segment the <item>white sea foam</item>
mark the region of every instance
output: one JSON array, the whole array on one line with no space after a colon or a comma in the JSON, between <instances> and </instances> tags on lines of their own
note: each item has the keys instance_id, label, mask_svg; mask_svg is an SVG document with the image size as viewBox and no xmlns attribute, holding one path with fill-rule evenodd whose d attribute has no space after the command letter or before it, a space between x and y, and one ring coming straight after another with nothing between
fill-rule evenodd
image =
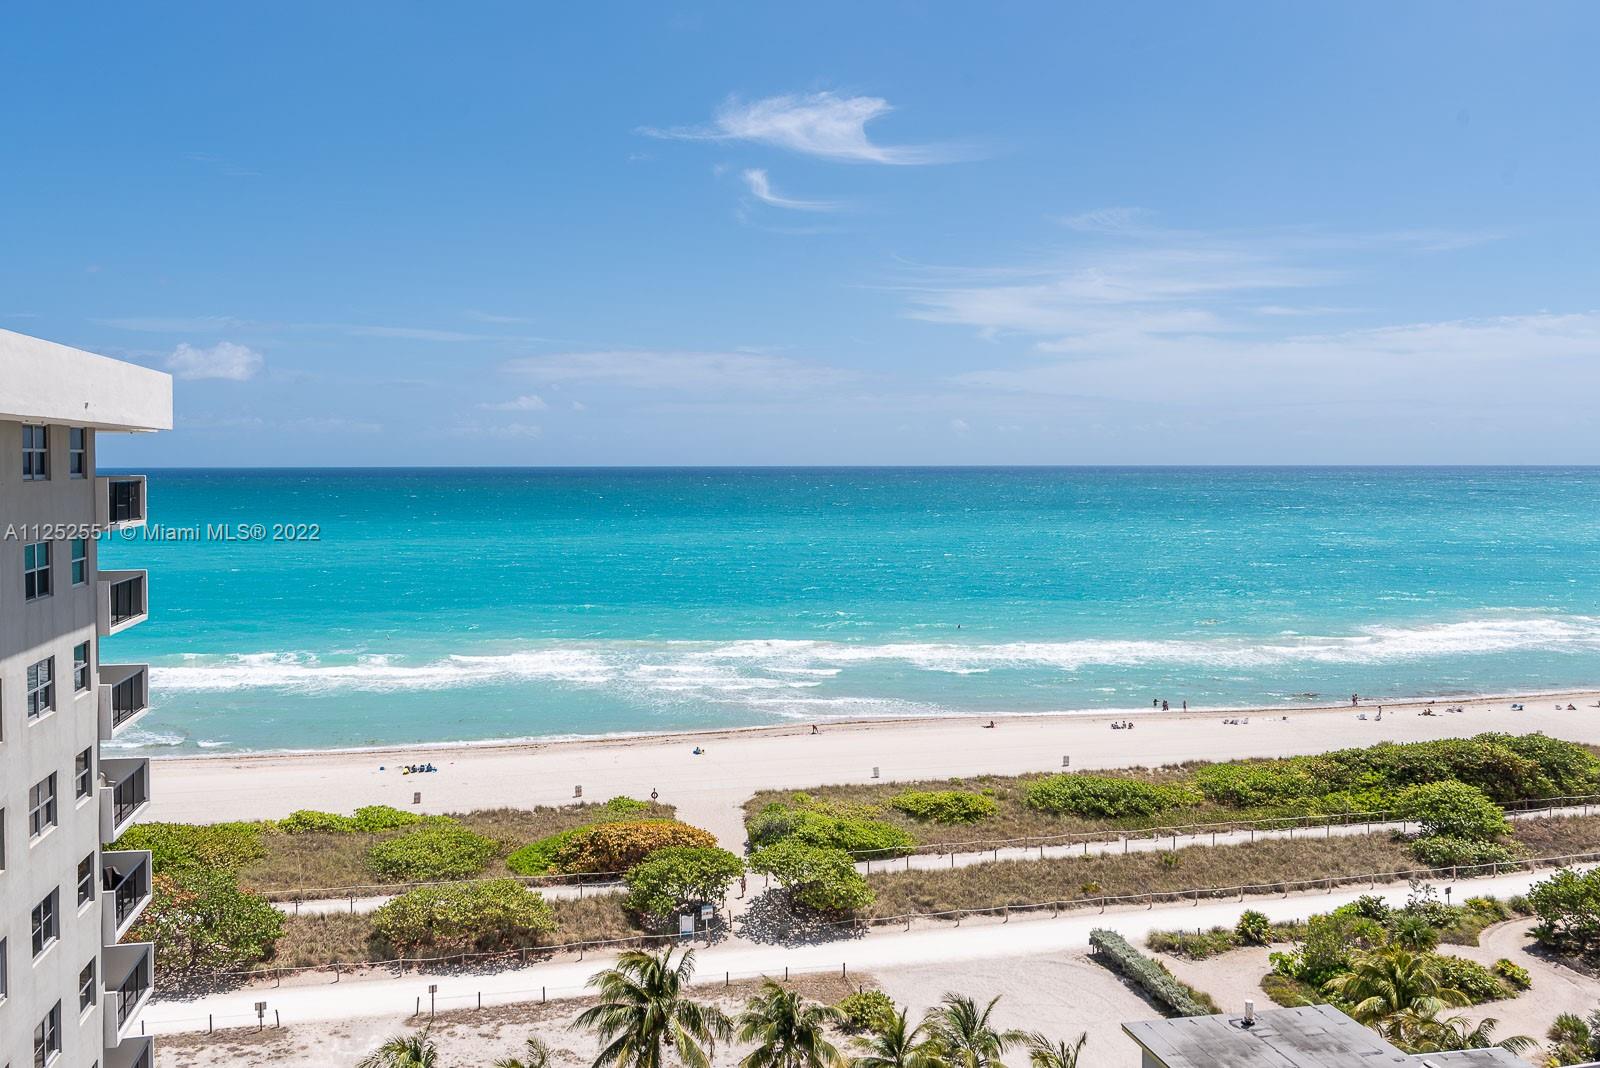
<instances>
[{"instance_id":1,"label":"white sea foam","mask_svg":"<svg viewBox=\"0 0 1600 1068\"><path fill-rule=\"evenodd\" d=\"M1285 631L1269 639L1218 638L1171 640L1086 639L1056 642L957 643L782 640L542 643L523 650L416 660L399 654L371 654L325 660L312 652L272 652L220 655L186 654L175 664L152 667L152 687L158 692L218 692L266 689L307 694L431 690L536 681L576 687L612 687L669 698L696 697L753 704L763 693L792 704L799 691L819 687L864 665L889 664L937 674L966 675L1008 670L1078 671L1092 667L1187 666L1231 673L1300 664L1363 665L1531 651L1600 653L1600 618L1509 614L1497 617L1411 627L1373 626L1345 636L1316 636Z\"/></svg>"}]
</instances>

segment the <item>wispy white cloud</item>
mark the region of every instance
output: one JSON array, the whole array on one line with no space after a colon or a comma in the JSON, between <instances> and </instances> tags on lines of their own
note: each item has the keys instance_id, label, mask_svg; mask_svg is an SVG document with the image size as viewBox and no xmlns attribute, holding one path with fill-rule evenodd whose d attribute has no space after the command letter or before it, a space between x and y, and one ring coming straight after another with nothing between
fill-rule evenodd
<instances>
[{"instance_id":1,"label":"wispy white cloud","mask_svg":"<svg viewBox=\"0 0 1600 1068\"><path fill-rule=\"evenodd\" d=\"M188 380L213 379L244 381L253 378L262 368L264 360L260 353L245 345L223 341L206 348L200 348L187 343L180 344L167 359L166 366L176 377Z\"/></svg>"},{"instance_id":2,"label":"wispy white cloud","mask_svg":"<svg viewBox=\"0 0 1600 1068\"><path fill-rule=\"evenodd\" d=\"M821 364L759 353L618 350L564 353L515 359L506 364L506 370L557 385L568 383L590 383L645 390L736 392L773 392L820 389L848 382L856 376L851 372Z\"/></svg>"},{"instance_id":3,"label":"wispy white cloud","mask_svg":"<svg viewBox=\"0 0 1600 1068\"><path fill-rule=\"evenodd\" d=\"M135 332L168 333L219 333L231 331L255 325L231 316L135 316L93 320L101 324Z\"/></svg>"},{"instance_id":4,"label":"wispy white cloud","mask_svg":"<svg viewBox=\"0 0 1600 1068\"><path fill-rule=\"evenodd\" d=\"M841 96L829 91L809 94L784 94L747 102L732 97L717 109L709 126L641 129L646 135L666 139L700 141L744 141L767 144L803 154L840 161L901 165L928 164L972 158L972 152L950 145L881 145L870 139L865 126L893 110L885 99L865 96Z\"/></svg>"},{"instance_id":5,"label":"wispy white cloud","mask_svg":"<svg viewBox=\"0 0 1600 1068\"><path fill-rule=\"evenodd\" d=\"M792 198L780 195L773 189L766 169L751 168L742 171L742 177L752 196L763 203L770 206L801 211L826 212L838 210L838 206L835 202Z\"/></svg>"},{"instance_id":6,"label":"wispy white cloud","mask_svg":"<svg viewBox=\"0 0 1600 1068\"><path fill-rule=\"evenodd\" d=\"M535 321L528 317L494 314L474 309L468 309L464 314L466 318L480 323L506 325L527 324Z\"/></svg>"},{"instance_id":7,"label":"wispy white cloud","mask_svg":"<svg viewBox=\"0 0 1600 1068\"><path fill-rule=\"evenodd\" d=\"M541 437L543 432L539 425L526 423L512 423L495 425L459 425L446 431L452 436L458 437L507 441L527 440Z\"/></svg>"},{"instance_id":8,"label":"wispy white cloud","mask_svg":"<svg viewBox=\"0 0 1600 1068\"><path fill-rule=\"evenodd\" d=\"M491 411L518 412L539 411L546 410L548 405L543 398L535 394L526 394L501 402L488 402L478 405L480 409Z\"/></svg>"},{"instance_id":9,"label":"wispy white cloud","mask_svg":"<svg viewBox=\"0 0 1600 1068\"><path fill-rule=\"evenodd\" d=\"M497 339L482 334L427 328L392 326L367 326L356 325L343 327L343 332L351 336L450 342L468 342Z\"/></svg>"}]
</instances>

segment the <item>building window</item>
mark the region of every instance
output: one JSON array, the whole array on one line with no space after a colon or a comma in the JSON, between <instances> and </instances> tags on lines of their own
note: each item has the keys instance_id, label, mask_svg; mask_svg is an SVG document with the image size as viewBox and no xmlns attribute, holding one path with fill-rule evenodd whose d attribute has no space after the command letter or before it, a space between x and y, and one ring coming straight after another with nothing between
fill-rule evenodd
<instances>
[{"instance_id":1,"label":"building window","mask_svg":"<svg viewBox=\"0 0 1600 1068\"><path fill-rule=\"evenodd\" d=\"M29 789L29 829L30 839L36 839L49 829L57 824L57 776L53 773Z\"/></svg>"},{"instance_id":2,"label":"building window","mask_svg":"<svg viewBox=\"0 0 1600 1068\"><path fill-rule=\"evenodd\" d=\"M50 542L37 542L24 546L24 587L25 601L32 601L51 595L50 557Z\"/></svg>"},{"instance_id":3,"label":"building window","mask_svg":"<svg viewBox=\"0 0 1600 1068\"><path fill-rule=\"evenodd\" d=\"M83 642L74 647L74 687L77 692L83 692L90 689L90 642Z\"/></svg>"},{"instance_id":4,"label":"building window","mask_svg":"<svg viewBox=\"0 0 1600 1068\"><path fill-rule=\"evenodd\" d=\"M86 581L87 574L86 555L87 540L79 537L70 540L71 581L73 586L83 585Z\"/></svg>"},{"instance_id":5,"label":"building window","mask_svg":"<svg viewBox=\"0 0 1600 1068\"><path fill-rule=\"evenodd\" d=\"M26 679L27 719L34 719L54 709L53 656L32 665L27 669Z\"/></svg>"},{"instance_id":6,"label":"building window","mask_svg":"<svg viewBox=\"0 0 1600 1068\"><path fill-rule=\"evenodd\" d=\"M87 477L87 428L69 428L69 474L71 478L79 479Z\"/></svg>"},{"instance_id":7,"label":"building window","mask_svg":"<svg viewBox=\"0 0 1600 1068\"><path fill-rule=\"evenodd\" d=\"M79 1004L80 1014L85 1011L96 1002L96 969L95 962L92 958L80 972L79 981Z\"/></svg>"},{"instance_id":8,"label":"building window","mask_svg":"<svg viewBox=\"0 0 1600 1068\"><path fill-rule=\"evenodd\" d=\"M8 941L0 938L0 1004L4 1003L8 995Z\"/></svg>"},{"instance_id":9,"label":"building window","mask_svg":"<svg viewBox=\"0 0 1600 1068\"><path fill-rule=\"evenodd\" d=\"M38 957L59 938L59 929L57 911L59 890L52 890L32 911L32 947L34 957Z\"/></svg>"},{"instance_id":10,"label":"building window","mask_svg":"<svg viewBox=\"0 0 1600 1068\"><path fill-rule=\"evenodd\" d=\"M89 796L93 789L93 751L92 747L83 751L74 759L74 775L75 797L82 798Z\"/></svg>"},{"instance_id":11,"label":"building window","mask_svg":"<svg viewBox=\"0 0 1600 1068\"><path fill-rule=\"evenodd\" d=\"M95 858L93 852L82 860L78 866L77 899L78 908L94 900L96 891L95 868Z\"/></svg>"},{"instance_id":12,"label":"building window","mask_svg":"<svg viewBox=\"0 0 1600 1068\"><path fill-rule=\"evenodd\" d=\"M24 425L22 429L23 440L22 467L22 476L25 481L48 479L48 427Z\"/></svg>"},{"instance_id":13,"label":"building window","mask_svg":"<svg viewBox=\"0 0 1600 1068\"><path fill-rule=\"evenodd\" d=\"M36 1028L34 1034L34 1068L43 1068L52 1063L61 1051L61 1003L58 1001Z\"/></svg>"}]
</instances>

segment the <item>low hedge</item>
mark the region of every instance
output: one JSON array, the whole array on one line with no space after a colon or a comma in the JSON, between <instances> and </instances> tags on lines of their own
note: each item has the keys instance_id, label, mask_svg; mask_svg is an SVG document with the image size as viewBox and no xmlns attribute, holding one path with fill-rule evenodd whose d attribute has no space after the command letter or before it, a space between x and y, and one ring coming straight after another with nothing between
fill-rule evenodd
<instances>
[{"instance_id":1,"label":"low hedge","mask_svg":"<svg viewBox=\"0 0 1600 1068\"><path fill-rule=\"evenodd\" d=\"M670 847L713 847L717 845L716 837L708 831L674 820L651 819L602 823L578 829L555 850L555 864L559 871L575 874L625 872L658 850Z\"/></svg>"},{"instance_id":2,"label":"low hedge","mask_svg":"<svg viewBox=\"0 0 1600 1068\"><path fill-rule=\"evenodd\" d=\"M872 990L849 994L834 1005L842 1017L841 1025L845 1030L857 1033L881 1033L894 1024L897 1016L897 1009L893 1000L884 991Z\"/></svg>"},{"instance_id":3,"label":"low hedge","mask_svg":"<svg viewBox=\"0 0 1600 1068\"><path fill-rule=\"evenodd\" d=\"M116 850L149 850L152 854L152 872L158 874L194 870L235 872L267 855L262 830L259 824L239 822L208 824L191 824L153 822L137 824L129 829L109 848Z\"/></svg>"},{"instance_id":4,"label":"low hedge","mask_svg":"<svg viewBox=\"0 0 1600 1068\"><path fill-rule=\"evenodd\" d=\"M352 816L315 810L298 810L270 825L277 831L291 835L307 833L380 833L414 825L425 821L440 822L455 822L448 817L428 817L382 804L357 808Z\"/></svg>"},{"instance_id":5,"label":"low hedge","mask_svg":"<svg viewBox=\"0 0 1600 1068\"><path fill-rule=\"evenodd\" d=\"M500 848L494 840L453 824L436 823L428 825L394 838L375 843L366 853L367 865L380 877L394 881L418 881L468 878L481 873Z\"/></svg>"},{"instance_id":6,"label":"low hedge","mask_svg":"<svg viewBox=\"0 0 1600 1068\"><path fill-rule=\"evenodd\" d=\"M747 825L750 846L757 849L788 839L820 848L835 849L858 855L899 856L911 851L916 842L906 830L874 817L880 811L876 806L820 802L805 794L797 794L789 803L773 802L765 806Z\"/></svg>"},{"instance_id":7,"label":"low hedge","mask_svg":"<svg viewBox=\"0 0 1600 1068\"><path fill-rule=\"evenodd\" d=\"M1131 981L1160 1006L1177 1016L1195 1016L1210 1015L1220 1011L1210 997L1182 983L1159 962L1139 951L1117 932L1097 927L1090 932L1090 943L1099 959Z\"/></svg>"},{"instance_id":8,"label":"low hedge","mask_svg":"<svg viewBox=\"0 0 1600 1068\"><path fill-rule=\"evenodd\" d=\"M938 791L904 791L888 801L891 807L915 819L944 824L972 824L991 817L999 811L999 803L994 799L979 793L957 790Z\"/></svg>"},{"instance_id":9,"label":"low hedge","mask_svg":"<svg viewBox=\"0 0 1600 1068\"><path fill-rule=\"evenodd\" d=\"M1154 784L1131 779L1075 774L1060 774L1029 784L1024 803L1035 809L1053 814L1109 818L1152 816L1172 809L1197 804L1202 798L1193 788L1178 784Z\"/></svg>"}]
</instances>

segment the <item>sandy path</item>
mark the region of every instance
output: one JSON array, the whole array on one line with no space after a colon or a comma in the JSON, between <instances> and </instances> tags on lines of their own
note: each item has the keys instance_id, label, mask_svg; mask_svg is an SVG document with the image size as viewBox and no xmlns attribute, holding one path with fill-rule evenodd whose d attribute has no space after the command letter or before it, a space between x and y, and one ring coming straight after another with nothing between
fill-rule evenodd
<instances>
[{"instance_id":1,"label":"sandy path","mask_svg":"<svg viewBox=\"0 0 1600 1068\"><path fill-rule=\"evenodd\" d=\"M1577 711L1556 711L1556 696L1525 697L1526 711L1511 712L1511 698L1468 702L1464 714L1419 715L1424 703L1387 704L1383 721L1359 720L1351 709L1138 715L1134 731L1109 730L1111 716L998 717L996 729L982 729L988 719L962 718L830 724L813 736L808 726L649 737L470 747L419 746L406 750L157 759L153 764L153 802L147 819L189 821L274 818L306 806L347 812L363 804L386 803L411 809L414 792L421 792L420 812L569 803L578 785L590 801L621 794L644 798L654 790L686 820L712 830L730 848L744 843L740 804L760 788L796 789L827 783L871 781L875 767L883 780L934 779L962 775L1059 770L1066 755L1075 769L1308 753L1387 740L1401 741L1466 735L1488 730L1539 731L1576 741L1600 743L1600 710L1595 693L1561 695L1559 705L1575 704ZM397 765L427 761L441 768L437 774L402 776ZM1247 717L1250 724L1228 725L1221 720Z\"/></svg>"},{"instance_id":2,"label":"sandy path","mask_svg":"<svg viewBox=\"0 0 1600 1068\"><path fill-rule=\"evenodd\" d=\"M698 951L700 980L709 982L726 975L736 978L784 972L868 971L883 978L891 969L1083 951L1091 929L1105 926L1141 942L1151 930L1234 924L1243 909L1256 908L1274 921L1303 918L1374 892L1397 905L1404 903L1410 886L1399 884L1375 889L1355 888L1333 892L1141 909L1067 912L1056 918L1029 918L1007 923L969 921L958 927L940 923L905 931L881 927L858 937L807 945L762 945L736 938ZM611 955L592 954L581 960L567 959L488 974L411 976L332 982L318 975L300 985L241 989L189 1001L159 1000L149 1004L143 1016L150 1032L204 1030L210 1014L221 1027L253 1021L253 1003L264 999L286 1025L351 1017L391 1015L434 999L440 1009L505 1004L579 995L590 975L607 965ZM1507 895L1523 892L1548 871L1458 882L1461 893Z\"/></svg>"}]
</instances>

